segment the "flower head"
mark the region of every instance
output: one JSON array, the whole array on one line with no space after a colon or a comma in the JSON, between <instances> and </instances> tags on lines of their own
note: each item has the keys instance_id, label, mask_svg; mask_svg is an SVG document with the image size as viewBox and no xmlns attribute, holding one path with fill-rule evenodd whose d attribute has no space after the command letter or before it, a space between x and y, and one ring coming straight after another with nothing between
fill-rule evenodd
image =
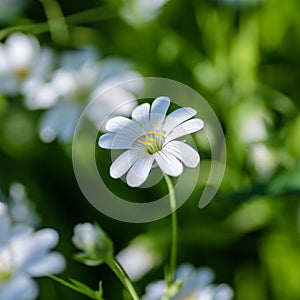
<instances>
[{"instance_id":1,"label":"flower head","mask_svg":"<svg viewBox=\"0 0 300 300\"><path fill-rule=\"evenodd\" d=\"M58 243L58 235L56 231L52 229L43 229L35 232L30 226L12 225L6 215L2 214L0 218L0 293L0 299L13 300L31 300L36 298L38 293L38 288L32 277L38 277L47 275L53 273L58 273L62 271L65 265L64 259L59 253L49 252Z\"/></svg>"},{"instance_id":2,"label":"flower head","mask_svg":"<svg viewBox=\"0 0 300 300\"><path fill-rule=\"evenodd\" d=\"M120 178L128 171L126 179L129 186L136 187L141 185L147 178L154 162L159 166L163 173L172 176L179 176L183 171L183 165L193 168L199 164L200 158L198 152L188 145L183 141L177 141L176 139L191 133L197 132L203 128L204 124L203 120L197 118L193 118L196 114L195 110L189 107L180 108L165 116L170 105L170 99L167 97L158 97L153 102L150 111L150 105L146 102L133 110L131 120L124 117L116 117L109 120L106 125L106 129L111 132L101 136L99 140L99 146L106 149L128 149L113 162L110 168L110 175L114 178Z\"/></svg>"},{"instance_id":3,"label":"flower head","mask_svg":"<svg viewBox=\"0 0 300 300\"><path fill-rule=\"evenodd\" d=\"M48 77L51 68L52 60L52 52L48 49L42 49L40 46L38 41L35 37L26 35L21 33L14 33L7 38L6 43L0 46L0 74L1 78L0 87L1 92L6 95L15 95L21 92L25 97L25 103L30 109L34 105L29 98L28 89L31 90L35 88L35 82L40 82Z\"/></svg>"},{"instance_id":4,"label":"flower head","mask_svg":"<svg viewBox=\"0 0 300 300\"><path fill-rule=\"evenodd\" d=\"M63 143L67 143L71 141L75 130L76 124L88 103L97 98L99 105L91 110L87 110L87 115L90 121L96 124L103 121L110 112L125 104L127 100L132 100L134 89L127 88L122 87L118 88L115 87L118 83L134 78L139 77L139 74L130 70L129 64L124 60L116 58L109 58L98 60L98 55L93 48L86 48L74 51L67 51L62 58L61 67L54 72L51 82L43 87L37 95L39 99L43 98L48 103L53 103L52 98L57 98L57 103L43 114L39 127L40 137L44 142L51 142L56 138ZM107 99L100 95L113 86L117 97ZM121 115L128 115L136 105L135 101L131 101L133 105L122 111Z\"/></svg>"},{"instance_id":5,"label":"flower head","mask_svg":"<svg viewBox=\"0 0 300 300\"><path fill-rule=\"evenodd\" d=\"M223 284L217 285L211 283L214 279L214 274L212 270L208 268L204 267L196 269L190 264L184 264L177 269L176 276L176 283L179 288L173 294L170 299L173 300L231 300L233 296L233 291L227 284ZM142 298L142 300L157 300L162 299L167 291L167 283L164 281L159 281L146 286L146 294Z\"/></svg>"},{"instance_id":6,"label":"flower head","mask_svg":"<svg viewBox=\"0 0 300 300\"><path fill-rule=\"evenodd\" d=\"M98 225L94 225L90 223L86 222L87 223L77 224L74 228L74 234L72 240L73 244L79 249L84 252L78 254L76 257L78 260L88 265L97 265L109 258L113 255L113 245L110 239L105 233Z\"/></svg>"}]
</instances>

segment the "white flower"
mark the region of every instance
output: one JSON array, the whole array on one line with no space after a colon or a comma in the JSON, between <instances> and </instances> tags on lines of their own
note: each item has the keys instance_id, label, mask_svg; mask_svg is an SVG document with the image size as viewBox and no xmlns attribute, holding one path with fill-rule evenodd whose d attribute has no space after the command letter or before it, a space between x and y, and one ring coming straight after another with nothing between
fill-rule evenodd
<instances>
[{"instance_id":1,"label":"white flower","mask_svg":"<svg viewBox=\"0 0 300 300\"><path fill-rule=\"evenodd\" d=\"M49 75L50 68L52 61L52 53L47 49L41 49L38 40L34 37L25 35L21 33L14 33L7 38L6 43L0 46L0 92L6 95L16 95L19 93L23 93L25 97L25 104L31 108L30 97L27 100L28 89L27 84L33 80L39 82L44 79Z\"/></svg>"},{"instance_id":2,"label":"white flower","mask_svg":"<svg viewBox=\"0 0 300 300\"><path fill-rule=\"evenodd\" d=\"M196 270L192 265L186 264L179 267L176 273L176 280L179 285L182 281L182 286L176 294L169 299L174 300L228 300L232 299L233 295L233 290L226 284L222 284L218 285L210 283L214 280L214 275L212 270L208 268L203 267ZM146 286L146 294L142 298L142 300L160 300L165 294L167 290L167 283L164 281L159 281Z\"/></svg>"},{"instance_id":3,"label":"white flower","mask_svg":"<svg viewBox=\"0 0 300 300\"><path fill-rule=\"evenodd\" d=\"M20 223L35 226L39 223L39 218L32 204L28 198L26 193L25 188L22 184L17 182L13 182L10 187L9 191L8 212L10 216L14 223Z\"/></svg>"},{"instance_id":4,"label":"white flower","mask_svg":"<svg viewBox=\"0 0 300 300\"><path fill-rule=\"evenodd\" d=\"M101 136L99 140L99 146L106 149L128 149L117 158L110 167L110 175L114 178L120 178L128 171L126 179L129 186L136 187L141 185L147 178L155 161L163 173L172 176L179 176L183 171L183 165L193 168L199 164L200 158L198 152L184 142L175 139L200 130L204 127L204 123L201 119L193 118L197 112L189 107L179 108L166 117L166 113L170 104L170 99L167 97L158 97L153 101L150 112L150 106L147 102L134 109L132 113L132 120L124 117L115 117L108 121L106 125L106 129L111 132Z\"/></svg>"},{"instance_id":5,"label":"white flower","mask_svg":"<svg viewBox=\"0 0 300 300\"><path fill-rule=\"evenodd\" d=\"M17 236L31 232L32 232L32 227L29 226L25 224L19 224L12 226L11 225L11 220L9 215L8 214L8 210L7 205L1 202L0 203L1 210L0 213L0 248L5 245L11 240Z\"/></svg>"},{"instance_id":6,"label":"white flower","mask_svg":"<svg viewBox=\"0 0 300 300\"><path fill-rule=\"evenodd\" d=\"M49 251L58 243L58 235L56 231L51 229L44 229L34 232L32 228L28 226L12 226L7 217L2 215L0 219L0 299L11 300L30 300L35 299L38 295L38 288L33 278L61 272L64 268L65 264L64 258L58 253Z\"/></svg>"},{"instance_id":7,"label":"white flower","mask_svg":"<svg viewBox=\"0 0 300 300\"><path fill-rule=\"evenodd\" d=\"M72 239L73 244L79 249L84 252L77 254L77 259L84 263L88 265L98 265L107 259L112 257L113 253L113 245L110 239L105 233L98 225L94 225L90 223L86 222L86 223L77 224L74 228L74 233Z\"/></svg>"},{"instance_id":8,"label":"white flower","mask_svg":"<svg viewBox=\"0 0 300 300\"><path fill-rule=\"evenodd\" d=\"M229 115L229 119L232 130L237 133L238 139L242 142L246 144L250 144L265 141L268 137L268 126L272 126L273 124L272 116L268 108L261 104L261 102L249 101L245 101L236 106L236 108Z\"/></svg>"},{"instance_id":9,"label":"white flower","mask_svg":"<svg viewBox=\"0 0 300 300\"><path fill-rule=\"evenodd\" d=\"M274 173L278 165L278 158L276 152L265 144L261 143L258 143L251 145L249 152L248 157L250 163L254 168L258 176L263 180L269 180L270 178Z\"/></svg>"},{"instance_id":10,"label":"white flower","mask_svg":"<svg viewBox=\"0 0 300 300\"><path fill-rule=\"evenodd\" d=\"M125 0L120 12L121 16L126 21L130 24L134 26L140 26L156 18L160 13L162 7L170 0Z\"/></svg>"},{"instance_id":11,"label":"white flower","mask_svg":"<svg viewBox=\"0 0 300 300\"><path fill-rule=\"evenodd\" d=\"M159 265L162 260L160 253L155 249L155 245L153 244L153 240L146 235L141 235L133 239L127 247L119 252L116 257L119 262L125 270L128 275L132 281L137 281L140 279L153 268Z\"/></svg>"},{"instance_id":12,"label":"white flower","mask_svg":"<svg viewBox=\"0 0 300 300\"><path fill-rule=\"evenodd\" d=\"M138 77L137 73L133 74L128 71L128 65L121 60L115 59L107 59L98 61L94 49L89 48L73 52L68 52L63 56L61 68L55 72L50 85L53 93L57 93L59 100L56 105L47 111L43 116L40 125L40 138L45 142L50 142L57 138L62 142L70 142L73 136L76 124L81 114L88 103L95 98L98 94L111 87L117 83L127 79L130 74L131 78ZM90 114L91 121L98 123L103 121L107 116L108 112L120 105L118 99L123 97L116 97L115 101L103 99L103 101L97 101L102 105L98 109L94 109ZM132 92L124 89L119 89L120 94L129 93L132 99Z\"/></svg>"},{"instance_id":13,"label":"white flower","mask_svg":"<svg viewBox=\"0 0 300 300\"><path fill-rule=\"evenodd\" d=\"M84 251L88 251L95 248L98 242L99 238L99 234L96 228L93 224L89 223L85 222L87 223L77 224L74 228L74 234L72 238L72 241L75 246L79 249Z\"/></svg>"},{"instance_id":14,"label":"white flower","mask_svg":"<svg viewBox=\"0 0 300 300\"><path fill-rule=\"evenodd\" d=\"M35 226L39 223L39 218L35 211L30 199L28 199L24 186L20 183L14 182L10 185L9 192L9 197L5 197L6 196L2 194L0 189L0 197L3 197L5 203L0 202L0 216L5 213L11 220L15 224L19 224Z\"/></svg>"}]
</instances>

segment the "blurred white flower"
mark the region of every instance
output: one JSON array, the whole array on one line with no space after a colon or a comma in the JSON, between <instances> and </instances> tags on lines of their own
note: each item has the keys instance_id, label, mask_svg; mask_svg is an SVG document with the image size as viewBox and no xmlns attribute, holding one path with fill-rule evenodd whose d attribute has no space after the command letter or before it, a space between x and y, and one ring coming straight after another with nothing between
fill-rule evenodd
<instances>
[{"instance_id":1,"label":"blurred white flower","mask_svg":"<svg viewBox=\"0 0 300 300\"><path fill-rule=\"evenodd\" d=\"M232 130L237 134L239 140L245 144L249 144L258 142L262 142L268 138L268 130L267 126L272 126L273 121L272 116L268 108L264 106L264 104L256 99L254 102L251 98L249 100L241 102L234 108L229 116L230 121Z\"/></svg>"},{"instance_id":2,"label":"blurred white flower","mask_svg":"<svg viewBox=\"0 0 300 300\"><path fill-rule=\"evenodd\" d=\"M251 164L253 165L256 172L258 176L262 179L267 180L273 175L275 170L278 165L278 159L276 153L271 149L264 144L262 143L258 143L252 145L249 152L249 157L248 157Z\"/></svg>"},{"instance_id":3,"label":"blurred white flower","mask_svg":"<svg viewBox=\"0 0 300 300\"><path fill-rule=\"evenodd\" d=\"M152 239L148 238L145 234L137 237L124 249L119 252L116 257L119 262L122 266L132 281L137 281L140 279L153 268L159 265L162 260L162 258L159 252L155 250Z\"/></svg>"},{"instance_id":4,"label":"blurred white flower","mask_svg":"<svg viewBox=\"0 0 300 300\"><path fill-rule=\"evenodd\" d=\"M97 225L86 222L86 223L77 224L74 228L74 233L72 239L73 245L83 252L77 255L76 258L87 265L98 265L107 259L113 257L113 245L111 241L104 231Z\"/></svg>"},{"instance_id":5,"label":"blurred white flower","mask_svg":"<svg viewBox=\"0 0 300 300\"><path fill-rule=\"evenodd\" d=\"M8 198L0 192L0 196L3 202L0 202L0 215L4 213L9 217L14 224L19 224L35 226L40 222L39 217L35 211L33 205L28 197L22 184L17 182L13 182L10 186Z\"/></svg>"},{"instance_id":6,"label":"blurred white flower","mask_svg":"<svg viewBox=\"0 0 300 300\"><path fill-rule=\"evenodd\" d=\"M28 1L29 0L0 0L0 21L8 21L14 17L27 5Z\"/></svg>"},{"instance_id":7,"label":"blurred white flower","mask_svg":"<svg viewBox=\"0 0 300 300\"><path fill-rule=\"evenodd\" d=\"M72 241L75 246L79 249L88 252L96 248L98 242L102 243L101 242L98 230L96 228L93 224L89 223L85 222L87 223L77 224L74 228L74 234L72 238Z\"/></svg>"},{"instance_id":8,"label":"blurred white flower","mask_svg":"<svg viewBox=\"0 0 300 300\"><path fill-rule=\"evenodd\" d=\"M75 128L77 122L86 105L98 95L120 82L134 78L139 77L138 73L129 70L128 62L118 59L106 59L98 61L93 49L89 48L73 52L68 52L63 56L62 63L62 67L56 71L50 84L52 93L56 93L59 99L55 106L44 113L39 127L40 137L44 142L50 142L57 138L62 142L70 142L72 138ZM96 124L103 122L112 108L117 108L121 103L118 99L123 97L117 97L113 102L112 99L100 101L101 107L93 110L90 114L90 119ZM122 94L128 94L133 98L132 89L116 89Z\"/></svg>"},{"instance_id":9,"label":"blurred white flower","mask_svg":"<svg viewBox=\"0 0 300 300\"><path fill-rule=\"evenodd\" d=\"M35 299L38 295L38 287L33 278L61 272L65 266L65 261L61 254L54 252L50 252L52 248L56 246L58 242L58 235L56 231L52 229L44 229L34 232L32 228L28 226L24 226L16 225L12 226L8 217L0 214L0 299L11 300L30 300Z\"/></svg>"},{"instance_id":10,"label":"blurred white flower","mask_svg":"<svg viewBox=\"0 0 300 300\"><path fill-rule=\"evenodd\" d=\"M134 26L140 26L156 18L160 14L162 7L170 0L125 0L120 11L121 16L125 21Z\"/></svg>"},{"instance_id":11,"label":"blurred white flower","mask_svg":"<svg viewBox=\"0 0 300 300\"><path fill-rule=\"evenodd\" d=\"M26 35L21 33L14 33L8 37L4 44L0 44L0 92L6 95L16 95L19 93L23 93L25 100L25 104L30 108L43 107L44 103L34 104L32 102L32 94L36 86L48 78L51 69L52 59L52 52L48 49L41 49L38 41L35 37ZM30 84L30 88L26 85Z\"/></svg>"},{"instance_id":12,"label":"blurred white flower","mask_svg":"<svg viewBox=\"0 0 300 300\"><path fill-rule=\"evenodd\" d=\"M110 168L110 175L114 178L119 178L127 172L126 182L129 186L136 187L144 183L148 177L154 161L164 173L171 176L178 176L182 174L183 170L183 164L188 167L194 168L199 164L200 158L198 152L184 142L175 140L176 139L203 129L204 123L202 119L194 118L196 111L189 107L179 108L166 117L167 111L170 105L170 99L167 97L158 97L153 102L151 108L149 103L144 103L133 110L132 115L132 120L124 117L116 117L109 120L106 125L106 129L111 132L101 136L98 143L100 147L107 149L127 149L113 163Z\"/></svg>"},{"instance_id":13,"label":"blurred white flower","mask_svg":"<svg viewBox=\"0 0 300 300\"><path fill-rule=\"evenodd\" d=\"M37 214L34 209L32 204L28 198L26 193L25 188L22 184L17 182L13 182L10 187L9 192L8 208L8 212L14 223L21 223L30 225L35 226L39 223L39 218Z\"/></svg>"},{"instance_id":14,"label":"blurred white flower","mask_svg":"<svg viewBox=\"0 0 300 300\"><path fill-rule=\"evenodd\" d=\"M0 217L6 214L7 214L7 205L0 201Z\"/></svg>"},{"instance_id":15,"label":"blurred white flower","mask_svg":"<svg viewBox=\"0 0 300 300\"><path fill-rule=\"evenodd\" d=\"M4 245L8 243L10 240L19 235L26 234L30 232L32 232L32 227L29 226L25 224L16 224L13 226L11 226L11 219L8 213L8 209L6 204L1 202L0 203L0 208L1 206L0 215L0 248Z\"/></svg>"},{"instance_id":16,"label":"blurred white flower","mask_svg":"<svg viewBox=\"0 0 300 300\"><path fill-rule=\"evenodd\" d=\"M226 284L221 284L217 285L211 283L214 279L214 274L212 270L204 267L196 269L190 264L186 264L181 266L177 269L176 276L176 280L178 284L182 283L182 285L178 292L169 299L174 300L229 300L233 298L233 292L231 288ZM158 300L162 299L165 294L167 290L167 283L164 281L159 281L146 286L146 294L142 298L142 300Z\"/></svg>"}]
</instances>

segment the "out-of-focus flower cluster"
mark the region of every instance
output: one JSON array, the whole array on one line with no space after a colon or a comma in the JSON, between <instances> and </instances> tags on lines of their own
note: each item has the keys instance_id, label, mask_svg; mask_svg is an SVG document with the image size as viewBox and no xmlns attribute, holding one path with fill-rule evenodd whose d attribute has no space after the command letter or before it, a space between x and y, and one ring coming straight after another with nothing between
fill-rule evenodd
<instances>
[{"instance_id":1,"label":"out-of-focus flower cluster","mask_svg":"<svg viewBox=\"0 0 300 300\"><path fill-rule=\"evenodd\" d=\"M4 43L0 45L0 94L8 98L20 97L28 110L44 110L39 125L39 135L42 141L51 142L57 138L61 142L67 143L72 139L76 124L81 114L88 103L97 97L99 106L89 114L90 119L97 126L102 123L113 110L119 108L118 112L127 115L136 104L133 95L140 87L132 86L125 88L114 87L115 98L105 96L105 92L117 84L141 76L136 72L131 70L129 62L119 58L108 58L100 60L98 51L93 47L85 47L80 49L65 51L58 58L50 48L42 47L36 37L15 33L8 37ZM131 102L123 108L124 103Z\"/></svg>"},{"instance_id":2,"label":"out-of-focus flower cluster","mask_svg":"<svg viewBox=\"0 0 300 300\"><path fill-rule=\"evenodd\" d=\"M170 299L175 300L189 299L194 300L229 300L233 298L233 292L231 288L226 284L213 284L214 279L214 275L213 271L209 268L203 267L196 269L190 264L185 264L178 267L176 274L176 281L178 284L179 290L175 289L174 293ZM162 299L165 294L167 290L167 283L164 281L158 281L148 285L146 289L146 294L142 298L142 300L157 300Z\"/></svg>"},{"instance_id":3,"label":"out-of-focus flower cluster","mask_svg":"<svg viewBox=\"0 0 300 300\"><path fill-rule=\"evenodd\" d=\"M38 220L24 192L24 187L18 183L14 183L10 189L10 196L7 203L0 201L0 299L11 300L29 300L36 299L38 295L38 287L33 278L44 276L51 274L59 273L65 268L65 261L62 255L59 253L51 251L57 244L59 239L58 233L53 229L48 228L37 230L29 224L35 224Z\"/></svg>"}]
</instances>

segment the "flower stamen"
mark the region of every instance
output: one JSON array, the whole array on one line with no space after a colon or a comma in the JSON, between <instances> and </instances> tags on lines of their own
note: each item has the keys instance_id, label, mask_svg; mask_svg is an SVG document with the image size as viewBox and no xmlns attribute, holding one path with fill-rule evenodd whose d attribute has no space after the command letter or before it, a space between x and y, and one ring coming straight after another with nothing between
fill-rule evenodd
<instances>
[{"instance_id":1,"label":"flower stamen","mask_svg":"<svg viewBox=\"0 0 300 300\"><path fill-rule=\"evenodd\" d=\"M160 132L156 131L151 131L151 130L146 132L146 135L143 135L137 139L137 142L142 144L146 146L146 149L149 154L153 154L163 149L164 136L165 132L164 131Z\"/></svg>"}]
</instances>

